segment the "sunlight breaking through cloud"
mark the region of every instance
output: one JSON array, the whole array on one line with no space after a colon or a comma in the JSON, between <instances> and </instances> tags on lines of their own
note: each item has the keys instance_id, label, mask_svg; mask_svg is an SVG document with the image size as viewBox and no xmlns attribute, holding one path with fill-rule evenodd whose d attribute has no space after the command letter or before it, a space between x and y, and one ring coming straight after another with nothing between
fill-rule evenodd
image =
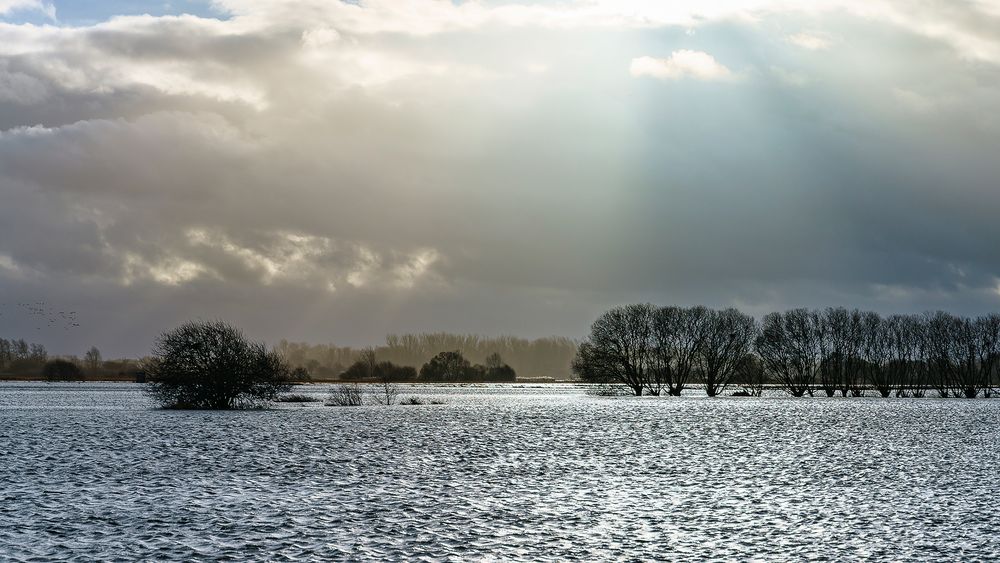
<instances>
[{"instance_id":1,"label":"sunlight breaking through cloud","mask_svg":"<svg viewBox=\"0 0 1000 563\"><path fill-rule=\"evenodd\" d=\"M649 76L654 78L675 80L689 77L700 80L711 81L724 81L733 80L735 76L728 68L716 61L714 57L704 52L687 50L679 50L673 52L668 58L660 59L647 56L637 58L632 60L630 66L630 73L636 77Z\"/></svg>"},{"instance_id":2,"label":"sunlight breaking through cloud","mask_svg":"<svg viewBox=\"0 0 1000 563\"><path fill-rule=\"evenodd\" d=\"M528 2L221 0L196 15L88 17L78 5L71 26L43 19L61 3L7 1L0 6L0 291L27 297L38 290L89 301L103 318L156 303L163 321L203 311L249 315L241 300L252 299L263 317L309 318L310 329L362 340L433 318L445 328L474 332L521 331L576 336L605 305L635 299L714 305L738 304L753 312L797 305L841 304L980 309L1000 304L994 288L1000 260L990 242L1000 237L996 183L1000 137L1000 11L989 4L877 0L652 2L599 0ZM306 324L289 321L263 327L267 335L308 337ZM107 336L128 349L147 336L107 329ZM961 264L962 276L941 264Z\"/></svg>"}]
</instances>

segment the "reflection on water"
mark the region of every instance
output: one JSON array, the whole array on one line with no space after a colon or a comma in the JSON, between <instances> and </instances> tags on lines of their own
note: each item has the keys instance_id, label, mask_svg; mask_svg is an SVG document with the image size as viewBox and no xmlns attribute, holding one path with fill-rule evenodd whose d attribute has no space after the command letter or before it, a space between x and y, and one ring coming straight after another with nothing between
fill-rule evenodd
<instances>
[{"instance_id":1,"label":"reflection on water","mask_svg":"<svg viewBox=\"0 0 1000 563\"><path fill-rule=\"evenodd\" d=\"M593 398L572 387L443 387L404 389L404 395L429 395L446 400L446 405L332 408L313 403L257 412L171 412L151 409L138 386L121 384L0 384L0 559L181 559L228 557L243 559L348 558L382 560L424 558L527 560L690 559L972 560L1000 558L1000 510L996 509L1000 442L1000 401L916 399Z\"/></svg>"}]
</instances>

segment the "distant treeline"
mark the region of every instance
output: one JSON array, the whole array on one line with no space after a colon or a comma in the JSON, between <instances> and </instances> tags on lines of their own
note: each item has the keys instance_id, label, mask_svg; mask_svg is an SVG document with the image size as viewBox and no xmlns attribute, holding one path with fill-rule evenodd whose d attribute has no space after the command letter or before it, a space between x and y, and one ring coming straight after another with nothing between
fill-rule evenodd
<instances>
[{"instance_id":1,"label":"distant treeline","mask_svg":"<svg viewBox=\"0 0 1000 563\"><path fill-rule=\"evenodd\" d=\"M379 361L419 369L441 352L457 352L471 363L485 365L490 355L497 354L522 378L549 377L557 379L571 378L570 365L577 351L577 344L569 338L553 337L530 340L509 336L489 337L443 333L387 335L385 344L372 348ZM312 378L339 378L351 366L360 360L367 349L289 342L283 339L276 347L290 365L304 367Z\"/></svg>"},{"instance_id":2,"label":"distant treeline","mask_svg":"<svg viewBox=\"0 0 1000 563\"><path fill-rule=\"evenodd\" d=\"M369 348L362 351L358 360L337 377L344 381L361 381L391 383L398 382L435 382L439 383L472 382L516 382L516 371L505 362L500 354L494 353L488 356L482 364L472 364L458 351L439 352L418 370L411 366L401 366L389 361L379 360L374 348Z\"/></svg>"},{"instance_id":3,"label":"distant treeline","mask_svg":"<svg viewBox=\"0 0 1000 563\"><path fill-rule=\"evenodd\" d=\"M114 376L123 377L136 368L136 362L127 359L113 360L104 360L99 350L95 347L90 348L84 355L82 359L76 356L66 356L50 357L44 345L27 342L23 339L10 339L0 338L0 375L21 378L33 378L41 376L47 379L81 379L87 377L93 378ZM65 369L70 365L75 366L75 370Z\"/></svg>"},{"instance_id":4,"label":"distant treeline","mask_svg":"<svg viewBox=\"0 0 1000 563\"><path fill-rule=\"evenodd\" d=\"M389 363L400 368L413 368L414 376L405 378L400 371L393 378L400 380L426 380L501 381L513 379L507 372L482 366L493 366L497 357L521 378L549 377L556 379L571 379L570 364L577 351L577 344L569 338L553 337L530 340L508 336L492 337L443 333L388 335L383 346L364 348L341 347L332 344L314 345L281 340L275 349L292 368L301 368L305 376L318 379L368 379L373 375L360 376L357 365L372 350L379 363ZM92 379L110 379L132 378L143 360L104 360L96 347L92 347L83 357L71 356L50 357L44 345L29 343L22 339L9 340L0 338L0 376L23 378L50 377L45 370L46 364L55 359L67 361L80 368L81 377ZM450 373L447 377L421 376L419 370L442 352L456 352L469 363L461 378Z\"/></svg>"},{"instance_id":5,"label":"distant treeline","mask_svg":"<svg viewBox=\"0 0 1000 563\"><path fill-rule=\"evenodd\" d=\"M930 392L942 397L991 397L1000 390L1000 314L991 314L969 319L944 312L882 316L875 312L834 308L822 310L797 309L765 315L761 321L736 309L714 310L703 307L659 307L646 303L613 308L596 320L573 362L573 370L583 381L623 385L636 395L680 395L689 385L703 385L708 395L715 396L734 384L742 387L741 393L758 395L766 384L778 385L794 396L820 394L858 397L872 392L883 397L921 397Z\"/></svg>"},{"instance_id":6,"label":"distant treeline","mask_svg":"<svg viewBox=\"0 0 1000 563\"><path fill-rule=\"evenodd\" d=\"M48 352L42 344L29 343L23 339L16 339L8 340L0 337L0 372L24 372L29 371L38 372L48 359Z\"/></svg>"}]
</instances>

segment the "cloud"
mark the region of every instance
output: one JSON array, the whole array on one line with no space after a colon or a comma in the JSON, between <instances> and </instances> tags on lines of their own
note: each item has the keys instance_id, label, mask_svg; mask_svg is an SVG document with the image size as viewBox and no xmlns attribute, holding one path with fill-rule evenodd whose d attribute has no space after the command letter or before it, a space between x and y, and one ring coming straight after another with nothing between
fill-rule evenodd
<instances>
[{"instance_id":1,"label":"cloud","mask_svg":"<svg viewBox=\"0 0 1000 563\"><path fill-rule=\"evenodd\" d=\"M0 61L0 102L10 102L22 105L36 104L43 101L48 94L47 89L43 82L37 78L27 73L10 70L6 61Z\"/></svg>"},{"instance_id":2,"label":"cloud","mask_svg":"<svg viewBox=\"0 0 1000 563\"><path fill-rule=\"evenodd\" d=\"M770 73L782 83L787 86L798 88L804 87L810 83L810 78L805 73L793 71L773 64L770 68Z\"/></svg>"},{"instance_id":3,"label":"cloud","mask_svg":"<svg viewBox=\"0 0 1000 563\"><path fill-rule=\"evenodd\" d=\"M0 0L0 16L2 16L17 11L36 11L45 15L50 19L55 20L56 10L54 6L50 3L44 2L40 0Z\"/></svg>"},{"instance_id":4,"label":"cloud","mask_svg":"<svg viewBox=\"0 0 1000 563\"><path fill-rule=\"evenodd\" d=\"M751 0L740 2L725 0L707 0L700 2L663 2L648 0L588 0L580 2L518 3L441 2L426 0L401 3L393 0L370 0L364 3L330 2L323 0L276 0L262 4L251 0L216 0L215 5L233 16L235 22L252 27L330 25L347 34L406 34L422 36L490 28L525 27L568 30L586 28L639 29L671 26L690 29L726 22L752 23L776 17L799 17L811 20L843 14L896 27L947 44L967 58L1000 64L1000 37L997 33L1000 13L992 2L967 3L956 9L947 2L928 2L916 4L902 0L823 0L812 2L794 2L786 0ZM821 49L829 46L830 37L821 31L794 34L788 40L804 48Z\"/></svg>"},{"instance_id":5,"label":"cloud","mask_svg":"<svg viewBox=\"0 0 1000 563\"><path fill-rule=\"evenodd\" d=\"M895 86L892 90L893 97L904 107L913 112L922 114L931 112L939 105L935 101L919 93Z\"/></svg>"},{"instance_id":6,"label":"cloud","mask_svg":"<svg viewBox=\"0 0 1000 563\"><path fill-rule=\"evenodd\" d=\"M0 290L6 297L70 302L98 321L87 337L50 335L54 351L78 351L96 343L109 353L142 353L156 331L192 317L229 317L260 337L370 343L390 331L429 330L580 336L602 307L629 300L744 306L754 312L794 305L849 304L890 310L938 307L975 311L998 305L998 232L995 152L1000 143L995 16L977 6L873 2L603 2L508 3L271 1L221 0L225 18L133 16L80 27L0 23ZM793 30L808 30L809 37L852 37L815 57L788 41ZM697 81L740 81L740 88L652 88L630 76ZM634 57L638 53L671 53L667 58Z\"/></svg>"},{"instance_id":7,"label":"cloud","mask_svg":"<svg viewBox=\"0 0 1000 563\"><path fill-rule=\"evenodd\" d=\"M645 56L633 59L630 65L630 74L635 77L649 76L655 78L667 80L676 80L690 77L698 80L709 81L725 81L732 80L736 77L728 68L716 61L714 57L704 52L688 50L679 50L673 52L669 58L661 59Z\"/></svg>"},{"instance_id":8,"label":"cloud","mask_svg":"<svg viewBox=\"0 0 1000 563\"><path fill-rule=\"evenodd\" d=\"M829 37L821 34L807 33L803 32L788 36L786 39L789 43L808 50L815 51L826 50L831 46L832 42Z\"/></svg>"}]
</instances>

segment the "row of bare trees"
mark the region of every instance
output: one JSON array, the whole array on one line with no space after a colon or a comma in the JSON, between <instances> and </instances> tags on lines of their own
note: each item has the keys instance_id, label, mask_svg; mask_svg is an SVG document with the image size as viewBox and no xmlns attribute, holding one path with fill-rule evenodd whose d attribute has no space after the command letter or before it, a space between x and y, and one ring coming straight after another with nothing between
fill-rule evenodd
<instances>
[{"instance_id":1,"label":"row of bare trees","mask_svg":"<svg viewBox=\"0 0 1000 563\"><path fill-rule=\"evenodd\" d=\"M635 395L665 393L676 396L696 380L704 384L708 394L713 396L722 392L740 371L742 363L752 351L757 328L755 319L735 309L714 310L703 307L657 307L650 304L637 304L613 308L592 324L590 337L581 344L572 365L573 370L583 381L624 383Z\"/></svg>"},{"instance_id":2,"label":"row of bare trees","mask_svg":"<svg viewBox=\"0 0 1000 563\"><path fill-rule=\"evenodd\" d=\"M23 339L10 339L0 338L0 375L31 376L43 375L48 379L53 379L50 375L51 369L47 372L44 368L52 361L59 360L64 367L70 364L74 365L82 375L95 376L115 374L121 374L134 367L134 362L126 359L105 361L99 349L93 346L85 352L83 358L73 355L50 356L44 345L28 342Z\"/></svg>"},{"instance_id":3,"label":"row of bare trees","mask_svg":"<svg viewBox=\"0 0 1000 563\"><path fill-rule=\"evenodd\" d=\"M590 336L580 346L571 368L585 382L622 384L638 395L678 395L693 384L701 384L709 396L718 395L731 385L739 383L747 394L760 394L766 384L776 385L794 396L819 393L858 397L872 391L883 397L922 397L930 391L942 397L989 397L997 392L1000 366L1000 315L992 314L974 318L959 317L945 312L882 316L875 312L832 308L821 310L795 309L767 314L759 323L753 317L734 309L715 310L702 307L658 307L647 303L617 307L603 314L592 326Z\"/></svg>"},{"instance_id":4,"label":"row of bare trees","mask_svg":"<svg viewBox=\"0 0 1000 563\"><path fill-rule=\"evenodd\" d=\"M23 339L10 339L0 338L0 372L7 371L31 371L36 372L48 360L48 353L43 345L39 344L29 343Z\"/></svg>"}]
</instances>

